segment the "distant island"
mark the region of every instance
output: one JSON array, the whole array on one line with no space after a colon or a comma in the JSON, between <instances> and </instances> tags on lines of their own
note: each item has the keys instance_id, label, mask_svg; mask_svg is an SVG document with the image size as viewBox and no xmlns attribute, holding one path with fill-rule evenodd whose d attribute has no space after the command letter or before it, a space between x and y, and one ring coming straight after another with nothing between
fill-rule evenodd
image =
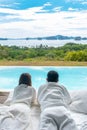
<instances>
[{"instance_id":1,"label":"distant island","mask_svg":"<svg viewBox=\"0 0 87 130\"><path fill-rule=\"evenodd\" d=\"M72 40L70 39L75 40L79 40L77 41L83 40L87 40L87 37L75 36L77 37L70 36L56 35L55 36L51 36L41 37L33 37L19 38L0 38L0 40Z\"/></svg>"},{"instance_id":2,"label":"distant island","mask_svg":"<svg viewBox=\"0 0 87 130\"><path fill-rule=\"evenodd\" d=\"M8 40L8 38L0 38L0 40Z\"/></svg>"}]
</instances>

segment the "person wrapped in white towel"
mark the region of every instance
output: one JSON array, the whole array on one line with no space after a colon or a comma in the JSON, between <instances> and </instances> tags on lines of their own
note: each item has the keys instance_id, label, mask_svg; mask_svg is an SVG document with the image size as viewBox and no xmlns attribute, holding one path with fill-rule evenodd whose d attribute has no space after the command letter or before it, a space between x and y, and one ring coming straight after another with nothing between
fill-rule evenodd
<instances>
[{"instance_id":1,"label":"person wrapped in white towel","mask_svg":"<svg viewBox=\"0 0 87 130\"><path fill-rule=\"evenodd\" d=\"M17 87L15 87L13 94L13 95L12 99L8 105L8 99L5 103L5 106L0 107L0 115L1 113L0 120L0 130L26 130L30 128L31 122L30 115L31 111L30 106L31 108L31 103L34 102L35 98L36 98L36 94L35 90L32 86L31 75L29 73L25 73L21 74L21 75L19 79L19 83Z\"/></svg>"},{"instance_id":2,"label":"person wrapped in white towel","mask_svg":"<svg viewBox=\"0 0 87 130\"><path fill-rule=\"evenodd\" d=\"M40 121L39 130L78 130L77 126L76 126L75 122L72 118L68 110L68 105L71 101L70 95L69 94L66 88L65 87L58 84L59 76L59 75L56 71L52 70L48 72L47 77L47 83L44 85L40 86L39 90L38 91L38 96L37 98L39 103L41 107L41 114Z\"/></svg>"}]
</instances>

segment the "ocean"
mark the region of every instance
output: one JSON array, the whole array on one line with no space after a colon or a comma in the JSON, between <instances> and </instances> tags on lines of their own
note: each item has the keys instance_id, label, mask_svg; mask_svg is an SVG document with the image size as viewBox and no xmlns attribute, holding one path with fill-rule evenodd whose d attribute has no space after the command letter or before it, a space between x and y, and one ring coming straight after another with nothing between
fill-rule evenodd
<instances>
[{"instance_id":1,"label":"ocean","mask_svg":"<svg viewBox=\"0 0 87 130\"><path fill-rule=\"evenodd\" d=\"M71 42L72 43L76 43L87 44L87 40L82 40L78 41L72 40L0 40L0 45L5 45L12 46L16 45L14 46L27 47L34 47L38 46L42 44L42 45L46 46L46 45L50 47L57 47L65 45L67 43Z\"/></svg>"}]
</instances>

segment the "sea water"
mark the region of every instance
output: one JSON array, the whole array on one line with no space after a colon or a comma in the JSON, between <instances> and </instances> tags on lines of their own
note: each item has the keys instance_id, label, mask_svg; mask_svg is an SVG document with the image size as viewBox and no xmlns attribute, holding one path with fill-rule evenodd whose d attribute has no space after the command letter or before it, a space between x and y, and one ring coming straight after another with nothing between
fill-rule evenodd
<instances>
[{"instance_id":1,"label":"sea water","mask_svg":"<svg viewBox=\"0 0 87 130\"><path fill-rule=\"evenodd\" d=\"M77 67L79 66L73 67L69 66L65 67L61 67L55 66L56 67L51 66L47 67L48 66L40 67L42 66L35 67L37 66L17 66L19 67L15 66L0 66L0 90L2 89L6 89L6 90L10 89L14 89L18 84L18 82L19 78L22 73L30 73L32 77L32 86L37 89L39 88L39 86L47 82L46 79L46 78L48 71L53 70L57 71L59 74L59 84L61 84L65 86L68 90L78 90L87 89L87 67Z\"/></svg>"},{"instance_id":2,"label":"sea water","mask_svg":"<svg viewBox=\"0 0 87 130\"><path fill-rule=\"evenodd\" d=\"M74 43L87 44L87 40L83 40L77 41L79 40L75 41L77 40L0 40L0 45L1 45L5 46L3 45L12 46L26 47L33 47L40 46L42 44L44 46L48 45L46 46L50 47L57 47L65 45L67 43Z\"/></svg>"}]
</instances>

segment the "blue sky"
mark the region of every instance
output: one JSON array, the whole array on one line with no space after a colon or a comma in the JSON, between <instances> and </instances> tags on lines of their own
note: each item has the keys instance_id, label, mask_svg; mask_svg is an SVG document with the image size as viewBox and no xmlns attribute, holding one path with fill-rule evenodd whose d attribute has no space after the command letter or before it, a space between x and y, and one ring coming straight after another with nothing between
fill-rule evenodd
<instances>
[{"instance_id":1,"label":"blue sky","mask_svg":"<svg viewBox=\"0 0 87 130\"><path fill-rule=\"evenodd\" d=\"M87 37L87 0L0 0L0 37L18 38L21 37L34 37L47 36L56 35L61 34L59 35L74 36L78 36Z\"/></svg>"}]
</instances>

